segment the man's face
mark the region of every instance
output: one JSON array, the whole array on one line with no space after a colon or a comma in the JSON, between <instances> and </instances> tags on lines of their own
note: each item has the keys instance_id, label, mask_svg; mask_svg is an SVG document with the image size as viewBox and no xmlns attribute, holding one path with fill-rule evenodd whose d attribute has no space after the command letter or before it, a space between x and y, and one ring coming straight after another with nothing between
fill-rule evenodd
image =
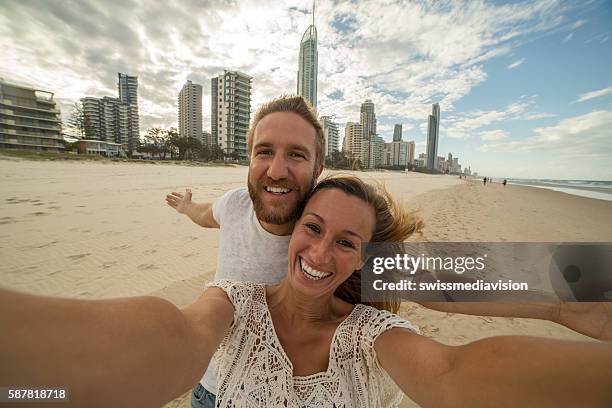
<instances>
[{"instance_id":1,"label":"man's face","mask_svg":"<svg viewBox=\"0 0 612 408\"><path fill-rule=\"evenodd\" d=\"M282 112L275 112L264 117L258 124L254 132L248 180L249 193L254 205L254 209L258 219L262 222L279 225L295 221L298 217L301 204L313 186L323 167L315 169L316 153L316 129L296 113Z\"/></svg>"}]
</instances>

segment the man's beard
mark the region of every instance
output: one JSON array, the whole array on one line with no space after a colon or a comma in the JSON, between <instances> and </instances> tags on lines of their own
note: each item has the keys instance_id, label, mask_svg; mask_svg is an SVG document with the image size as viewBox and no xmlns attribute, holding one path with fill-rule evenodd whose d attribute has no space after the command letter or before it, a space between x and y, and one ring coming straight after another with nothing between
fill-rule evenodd
<instances>
[{"instance_id":1,"label":"man's beard","mask_svg":"<svg viewBox=\"0 0 612 408\"><path fill-rule=\"evenodd\" d=\"M253 203L255 213L258 219L262 222L275 225L282 225L298 219L301 214L305 200L312 189L314 185L316 178L313 173L313 178L303 191L296 184L287 182L279 181L276 182L267 177L256 182L256 186L252 185L250 178L248 180L248 189L250 197ZM277 187L290 189L297 194L297 199L295 202L285 206L267 208L262 201L260 196L266 186L271 187Z\"/></svg>"}]
</instances>

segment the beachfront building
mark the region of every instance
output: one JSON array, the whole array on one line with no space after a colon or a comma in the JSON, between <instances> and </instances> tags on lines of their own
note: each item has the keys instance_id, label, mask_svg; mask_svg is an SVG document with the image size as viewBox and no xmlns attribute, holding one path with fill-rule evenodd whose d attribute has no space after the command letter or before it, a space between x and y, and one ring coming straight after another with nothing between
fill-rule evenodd
<instances>
[{"instance_id":1,"label":"beachfront building","mask_svg":"<svg viewBox=\"0 0 612 408\"><path fill-rule=\"evenodd\" d=\"M297 94L307 99L316 110L317 107L317 86L318 64L317 37L317 31L314 22L314 2L313 7L312 23L304 33L300 41L299 62L297 77Z\"/></svg>"},{"instance_id":2,"label":"beachfront building","mask_svg":"<svg viewBox=\"0 0 612 408\"><path fill-rule=\"evenodd\" d=\"M407 153L407 160L409 164L412 164L414 162L415 158L415 143L414 141L410 141L408 142Z\"/></svg>"},{"instance_id":3,"label":"beachfront building","mask_svg":"<svg viewBox=\"0 0 612 408\"><path fill-rule=\"evenodd\" d=\"M124 73L118 73L118 85L119 99L127 108L128 125L127 134L127 150L131 155L131 152L136 150L140 137L139 119L138 98L138 77L129 75Z\"/></svg>"},{"instance_id":4,"label":"beachfront building","mask_svg":"<svg viewBox=\"0 0 612 408\"><path fill-rule=\"evenodd\" d=\"M361 124L353 122L347 122L345 129L345 135L343 143L343 150L350 159L354 161L358 160L362 161L363 140L364 142L363 133L363 128Z\"/></svg>"},{"instance_id":5,"label":"beachfront building","mask_svg":"<svg viewBox=\"0 0 612 408\"><path fill-rule=\"evenodd\" d=\"M373 169L374 168L378 168L383 165L384 147L385 143L382 137L376 135L372 135L370 140L369 149L370 147L369 156L370 163L369 168Z\"/></svg>"},{"instance_id":6,"label":"beachfront building","mask_svg":"<svg viewBox=\"0 0 612 408\"><path fill-rule=\"evenodd\" d=\"M232 155L241 160L248 160L247 143L247 136L250 120L251 86L252 77L238 71L223 70L218 76L211 79L211 118L212 138L221 148L225 155Z\"/></svg>"},{"instance_id":7,"label":"beachfront building","mask_svg":"<svg viewBox=\"0 0 612 408\"><path fill-rule=\"evenodd\" d=\"M438 148L439 136L440 110L439 105L440 104L436 103L432 105L432 113L429 117L428 124L427 152L427 168L432 169L438 168L438 165L436 161Z\"/></svg>"},{"instance_id":8,"label":"beachfront building","mask_svg":"<svg viewBox=\"0 0 612 408\"><path fill-rule=\"evenodd\" d=\"M123 103L118 98L106 97L100 98L86 97L80 100L83 108L84 128L85 138L91 140L104 141L121 145L123 151L127 151L129 147L129 107Z\"/></svg>"},{"instance_id":9,"label":"beachfront building","mask_svg":"<svg viewBox=\"0 0 612 408\"><path fill-rule=\"evenodd\" d=\"M179 93L178 100L178 105L179 109L178 113L179 133L180 137L184 137L200 139L202 138L202 86L197 84L192 83L192 81L188 80Z\"/></svg>"},{"instance_id":10,"label":"beachfront building","mask_svg":"<svg viewBox=\"0 0 612 408\"><path fill-rule=\"evenodd\" d=\"M375 107L373 103L369 98L361 105L360 112L360 123L363 129L363 144L362 161L364 168L374 168L374 158L370 159L371 141L373 136L376 135L376 122Z\"/></svg>"},{"instance_id":11,"label":"beachfront building","mask_svg":"<svg viewBox=\"0 0 612 408\"><path fill-rule=\"evenodd\" d=\"M402 124L396 124L394 125L393 142L398 142L402 140Z\"/></svg>"},{"instance_id":12,"label":"beachfront building","mask_svg":"<svg viewBox=\"0 0 612 408\"><path fill-rule=\"evenodd\" d=\"M213 141L211 132L203 131L201 136L202 146L204 147L208 147L212 146Z\"/></svg>"},{"instance_id":13,"label":"beachfront building","mask_svg":"<svg viewBox=\"0 0 612 408\"><path fill-rule=\"evenodd\" d=\"M385 143L386 159L384 164L388 166L398 166L405 167L414 161L414 142L402 141L393 141L395 142Z\"/></svg>"},{"instance_id":14,"label":"beachfront building","mask_svg":"<svg viewBox=\"0 0 612 408\"><path fill-rule=\"evenodd\" d=\"M323 116L320 118L323 127L325 140L324 148L325 152L325 157L331 157L333 153L339 151L339 136L338 125L331 116Z\"/></svg>"},{"instance_id":15,"label":"beachfront building","mask_svg":"<svg viewBox=\"0 0 612 408\"><path fill-rule=\"evenodd\" d=\"M60 112L56 106L53 93L46 91L10 82L0 78L0 147L25 150L47 151L56 152L62 151L64 147L62 142Z\"/></svg>"},{"instance_id":16,"label":"beachfront building","mask_svg":"<svg viewBox=\"0 0 612 408\"><path fill-rule=\"evenodd\" d=\"M81 154L96 155L110 157L116 157L122 154L122 144L98 140L87 140L83 139L77 141L77 145L78 153Z\"/></svg>"}]
</instances>

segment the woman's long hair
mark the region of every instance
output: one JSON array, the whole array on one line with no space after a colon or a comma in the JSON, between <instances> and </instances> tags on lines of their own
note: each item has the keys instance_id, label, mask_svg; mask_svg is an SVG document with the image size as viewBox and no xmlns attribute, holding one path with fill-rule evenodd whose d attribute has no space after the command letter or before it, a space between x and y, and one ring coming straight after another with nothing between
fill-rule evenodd
<instances>
[{"instance_id":1,"label":"woman's long hair","mask_svg":"<svg viewBox=\"0 0 612 408\"><path fill-rule=\"evenodd\" d=\"M314 188L310 196L311 197L319 191L326 189L338 189L348 195L355 196L368 204L373 208L375 216L375 226L371 242L379 242L402 243L412 234L421 230L424 224L413 212L408 212L399 204L393 198L382 186L373 186L354 176L331 176L320 181ZM387 310L395 313L399 310L400 302L399 298L388 298L383 302L361 302L361 270L356 270L350 277L337 288L335 295L343 300L352 304L363 303L381 309Z\"/></svg>"}]
</instances>

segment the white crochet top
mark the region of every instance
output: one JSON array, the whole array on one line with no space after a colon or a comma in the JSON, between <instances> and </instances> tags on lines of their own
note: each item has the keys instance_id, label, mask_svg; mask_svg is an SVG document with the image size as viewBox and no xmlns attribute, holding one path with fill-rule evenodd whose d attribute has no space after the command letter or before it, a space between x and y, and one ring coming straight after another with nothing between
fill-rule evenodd
<instances>
[{"instance_id":1,"label":"white crochet top","mask_svg":"<svg viewBox=\"0 0 612 408\"><path fill-rule=\"evenodd\" d=\"M378 362L373 344L380 334L394 327L402 327L418 332L414 325L394 314L358 303L349 316L337 327L332 340L327 371L306 376L293 377L293 366L283 349L276 335L266 299L265 284L224 280L208 284L225 290L235 309L232 326L215 355L217 384L216 407L398 407L403 395L398 387Z\"/></svg>"}]
</instances>

